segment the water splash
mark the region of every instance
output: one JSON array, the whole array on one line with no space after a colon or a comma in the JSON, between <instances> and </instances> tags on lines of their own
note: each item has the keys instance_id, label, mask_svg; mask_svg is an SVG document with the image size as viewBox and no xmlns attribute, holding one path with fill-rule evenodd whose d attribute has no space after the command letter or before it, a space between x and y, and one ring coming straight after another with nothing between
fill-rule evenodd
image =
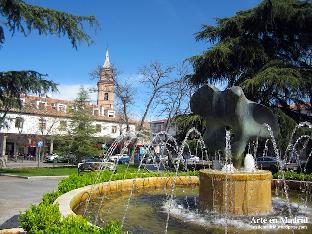
<instances>
[{"instance_id":1,"label":"water splash","mask_svg":"<svg viewBox=\"0 0 312 234\"><path fill-rule=\"evenodd\" d=\"M281 177L283 185L285 195L288 206L288 210L290 218L292 215L292 214L290 206L289 198L288 194L288 190L285 178L285 173L283 169L283 162L280 157L279 152L274 136L273 132L270 126L271 125L265 124L263 125L266 126L269 132L272 142L276 157L277 160L279 164L279 168L281 173Z\"/></svg>"},{"instance_id":2,"label":"water splash","mask_svg":"<svg viewBox=\"0 0 312 234\"><path fill-rule=\"evenodd\" d=\"M171 188L164 186L163 190L167 197L168 204L165 225L165 233L168 233L168 228L170 216L175 208L173 203L175 196L176 180L181 169L186 171L189 176L188 161L184 158L185 154L192 155L192 151L190 146L188 140L196 136L196 140L195 155L202 160L213 160L209 156L203 139L199 131L192 127L187 133L180 147L175 138L170 135L166 132L160 132L154 136L151 142L146 145L146 150L140 159L137 171L135 173L135 179L141 170L147 169L147 164L143 162L145 156L149 155L151 162L157 166L157 171L160 171L161 164L165 164L166 170L170 170L169 163L173 163L175 174ZM150 135L142 132L137 132L133 134L127 133L115 139L105 156L103 162L112 156L118 146L122 143L121 153L128 151L130 145L133 144L136 149L139 139L151 137ZM287 186L285 182L285 176L283 170L285 164L277 145L272 131L269 125L265 124L270 134L270 138L266 140L262 156L263 157L267 156L269 142L272 142L273 147L281 172L280 180L282 181L284 191L286 196L285 203L289 214L291 217L293 208L289 201ZM228 178L226 173L225 204L225 215L215 214L216 220L222 222L226 233L228 230L228 224L230 227L235 220L228 213L228 205L232 202L228 198ZM226 132L224 157L226 166L230 169L232 155L231 154L231 133L228 129ZM284 154L290 153L298 158L300 154L297 152L297 148L301 142L311 136L306 135L300 137L295 141L291 139ZM128 200L127 200L122 218L122 226L124 225L128 211L130 202L135 191L135 180L134 178L132 188L129 192ZM108 198L107 194L103 194L100 198L100 203L95 212L95 223L99 221L103 222L99 216L100 210L103 205ZM88 208L90 202L92 201L93 189L91 189L90 195L85 203L84 210L85 208L84 216L88 216L88 212L94 212ZM253 151L254 156L257 156L258 143L258 139L251 145L249 143L248 152ZM297 125L292 134L293 137L297 130L304 127L312 128L311 124L305 122ZM189 204L190 198L186 193L184 197L186 205L186 210L190 210ZM94 180L93 187L97 184L101 175L102 169L96 175ZM220 152L216 152L213 158L221 160ZM159 155L162 156L167 156L167 160L162 161L157 159ZM303 201L306 204L308 200L308 196L306 192L306 196ZM156 153L155 148L160 146L160 152ZM108 181L111 182L113 176L113 172ZM193 203L197 204L197 199L195 196ZM303 149L307 147L307 143L304 143ZM219 194L212 194L213 198ZM225 170L229 173L234 170ZM307 190L307 188L302 187L302 190ZM195 214L199 214L197 208ZM108 217L110 210L107 210ZM308 157L311 157L312 151ZM129 164L126 169L127 172Z\"/></svg>"}]
</instances>

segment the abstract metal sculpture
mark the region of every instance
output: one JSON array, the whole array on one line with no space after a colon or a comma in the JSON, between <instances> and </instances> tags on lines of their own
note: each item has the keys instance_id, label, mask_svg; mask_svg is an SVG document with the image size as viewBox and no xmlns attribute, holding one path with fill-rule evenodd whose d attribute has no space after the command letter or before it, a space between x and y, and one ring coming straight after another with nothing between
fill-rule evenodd
<instances>
[{"instance_id":1,"label":"abstract metal sculpture","mask_svg":"<svg viewBox=\"0 0 312 234\"><path fill-rule=\"evenodd\" d=\"M219 91L216 87L205 85L196 91L191 98L191 108L192 112L201 116L207 120L208 124L203 137L207 147L213 150L223 150L225 147L225 129L231 130L232 161L236 169L240 169L243 165L243 154L249 140L256 137L270 137L267 127L263 125L265 123L270 125L275 135L279 134L279 128L277 120L271 110L265 106L251 101L246 98L241 88L237 86L232 87L223 91Z\"/></svg>"}]
</instances>

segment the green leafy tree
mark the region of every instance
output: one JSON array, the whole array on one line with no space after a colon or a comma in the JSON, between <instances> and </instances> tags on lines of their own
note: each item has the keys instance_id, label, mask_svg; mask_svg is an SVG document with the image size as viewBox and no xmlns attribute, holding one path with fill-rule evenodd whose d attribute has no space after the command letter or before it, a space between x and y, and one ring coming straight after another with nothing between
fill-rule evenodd
<instances>
[{"instance_id":1,"label":"green leafy tree","mask_svg":"<svg viewBox=\"0 0 312 234\"><path fill-rule=\"evenodd\" d=\"M293 114L290 110L289 104L302 104L308 102L312 103L312 70L311 66L312 58L312 52L311 48L312 42L312 4L310 0L265 0L253 9L237 12L235 16L217 19L216 25L204 25L196 37L197 40L207 40L211 45L203 54L190 58L194 71L189 77L193 84L215 83L222 83L228 86L238 85L242 87L247 97L252 100L270 106L280 106L287 115Z\"/></svg>"},{"instance_id":2,"label":"green leafy tree","mask_svg":"<svg viewBox=\"0 0 312 234\"><path fill-rule=\"evenodd\" d=\"M87 42L88 44L92 43L92 39L82 29L84 23L88 23L91 27L97 24L95 17L91 16L76 16L66 13L28 4L20 0L0 0L0 14L1 18L0 29L0 47L3 46L6 39L5 34L5 30L13 34L16 32L20 32L27 36L33 30L37 30L40 35L46 35L67 36L71 42L72 46L76 49L79 42ZM21 107L20 95L29 93L39 95L51 91L53 92L57 90L57 84L47 79L47 74L42 74L36 71L25 70L23 71L0 71L0 107L3 113L0 118L0 127L2 126L8 111L13 108L17 108Z\"/></svg>"},{"instance_id":3,"label":"green leafy tree","mask_svg":"<svg viewBox=\"0 0 312 234\"><path fill-rule=\"evenodd\" d=\"M72 116L69 124L66 128L66 134L58 136L56 139L56 142L58 146L58 150L55 151L66 156L70 155L74 155L78 162L84 157L99 155L100 151L96 146L96 140L94 134L97 132L95 127L93 124L94 119L92 113L92 108L89 104L89 100L88 91L83 88L81 88L72 108L72 110L68 113Z\"/></svg>"},{"instance_id":4,"label":"green leafy tree","mask_svg":"<svg viewBox=\"0 0 312 234\"><path fill-rule=\"evenodd\" d=\"M180 115L176 117L175 117L174 121L173 121L179 130L177 135L177 139L181 142L184 138L187 132L188 131L193 127L195 127L202 135L204 134L205 126L207 126L207 121L202 117L198 115L194 114L183 114L185 115Z\"/></svg>"}]
</instances>

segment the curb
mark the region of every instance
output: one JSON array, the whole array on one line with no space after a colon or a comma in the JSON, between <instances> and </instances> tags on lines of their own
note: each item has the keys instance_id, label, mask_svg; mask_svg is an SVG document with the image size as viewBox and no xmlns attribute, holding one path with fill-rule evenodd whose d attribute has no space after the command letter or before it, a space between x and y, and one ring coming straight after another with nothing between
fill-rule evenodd
<instances>
[{"instance_id":1,"label":"curb","mask_svg":"<svg viewBox=\"0 0 312 234\"><path fill-rule=\"evenodd\" d=\"M6 229L0 230L0 234L20 234L27 233L21 228L13 228L11 229Z\"/></svg>"},{"instance_id":2,"label":"curb","mask_svg":"<svg viewBox=\"0 0 312 234\"><path fill-rule=\"evenodd\" d=\"M4 173L0 173L0 176L3 176L12 177L26 179L34 180L39 179L60 179L69 177L69 175L63 176L23 176L11 174Z\"/></svg>"}]
</instances>

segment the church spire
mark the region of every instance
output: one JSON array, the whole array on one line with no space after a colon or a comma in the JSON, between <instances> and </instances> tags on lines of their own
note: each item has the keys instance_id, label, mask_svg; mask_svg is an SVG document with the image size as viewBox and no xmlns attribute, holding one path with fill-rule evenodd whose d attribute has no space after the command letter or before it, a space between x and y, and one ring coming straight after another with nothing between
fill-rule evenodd
<instances>
[{"instance_id":1,"label":"church spire","mask_svg":"<svg viewBox=\"0 0 312 234\"><path fill-rule=\"evenodd\" d=\"M106 52L106 56L105 61L103 65L103 68L111 68L111 65L109 59L109 53L107 48Z\"/></svg>"}]
</instances>

